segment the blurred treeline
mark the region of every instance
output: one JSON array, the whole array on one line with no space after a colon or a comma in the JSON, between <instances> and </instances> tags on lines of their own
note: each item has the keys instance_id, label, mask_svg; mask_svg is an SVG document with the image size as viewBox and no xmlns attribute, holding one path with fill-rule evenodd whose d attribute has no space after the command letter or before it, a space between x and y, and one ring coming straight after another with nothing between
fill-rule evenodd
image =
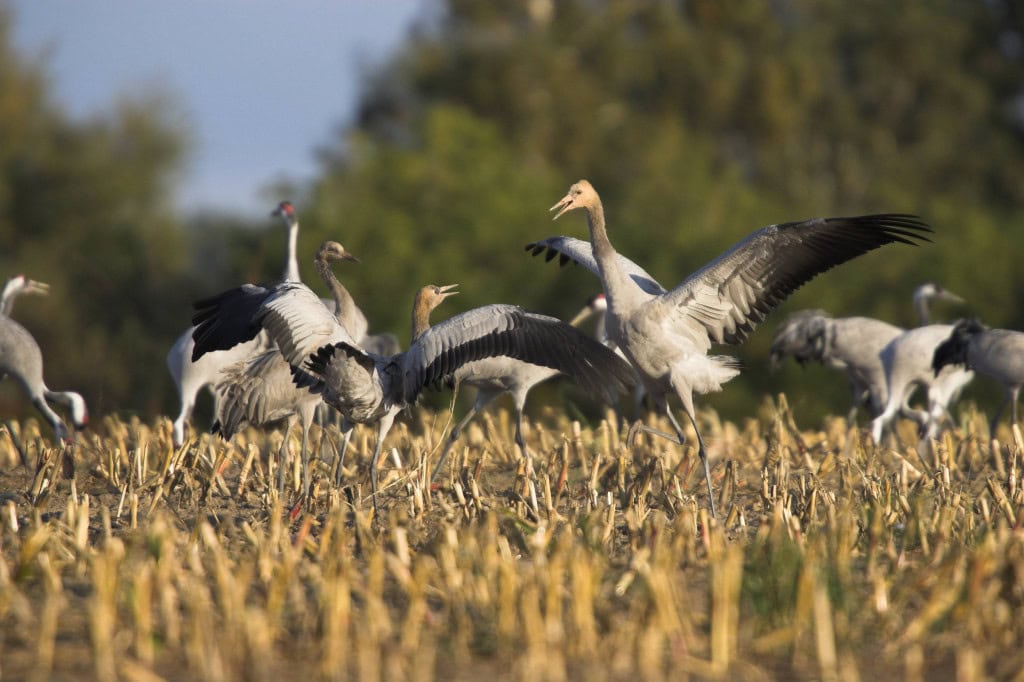
<instances>
[{"instance_id":1,"label":"blurred treeline","mask_svg":"<svg viewBox=\"0 0 1024 682\"><path fill-rule=\"evenodd\" d=\"M670 287L757 226L813 216L896 211L919 213L935 227L934 243L918 249L890 247L828 273L801 290L742 347L721 349L741 358L747 369L722 395L702 401L734 418L750 412L765 394L785 390L810 416L847 408L847 392L837 374L791 366L771 376L765 362L772 329L789 310L821 306L836 315L870 315L905 325L916 324L909 298L914 286L932 278L968 299L969 306L936 308L938 320L976 313L990 324L1024 329L1024 269L1018 267L1024 236L1024 6L1021 2L780 0L656 2L450 0L431 5L401 50L367 76L356 115L318 150L322 170L314 183L288 188L301 216L300 252L304 278L323 292L310 265L312 251L323 238L336 238L364 261L337 269L377 331L392 330L407 344L410 296L421 284L460 282L463 294L446 305L445 313L500 300L568 318L598 289L598 281L583 269L562 270L523 253L525 242L555 234L587 235L582 215L572 214L552 225L547 210L575 180L586 176L602 192L613 243ZM189 142L168 101L150 96L113 104L109 116L86 122L70 120L48 93L45 67L12 53L7 25L17 17L0 15L0 273L24 272L54 284L50 300L21 301L16 312L44 346L50 385L80 388L95 410L152 414L176 408L163 355L188 322L191 299L238 283L279 277L285 248L281 229L270 219L252 226L233 218L177 214L169 198ZM267 196L267 211L283 196Z\"/></svg>"}]
</instances>

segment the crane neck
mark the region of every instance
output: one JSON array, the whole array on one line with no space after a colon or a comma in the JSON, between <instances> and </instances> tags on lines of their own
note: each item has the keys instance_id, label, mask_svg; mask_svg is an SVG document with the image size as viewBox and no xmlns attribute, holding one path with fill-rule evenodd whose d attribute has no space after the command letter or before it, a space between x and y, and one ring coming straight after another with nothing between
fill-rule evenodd
<instances>
[{"instance_id":1,"label":"crane neck","mask_svg":"<svg viewBox=\"0 0 1024 682\"><path fill-rule=\"evenodd\" d=\"M13 279L8 281L0 295L0 315L6 316L10 316L13 309L14 301L19 292L17 290Z\"/></svg>"},{"instance_id":2,"label":"crane neck","mask_svg":"<svg viewBox=\"0 0 1024 682\"><path fill-rule=\"evenodd\" d=\"M603 206L599 200L586 208L587 221L594 256L600 272L605 294L610 308L616 308L616 302L624 303L626 298L640 292L638 285L626 274L619 262L617 253L607 236Z\"/></svg>"},{"instance_id":3,"label":"crane neck","mask_svg":"<svg viewBox=\"0 0 1024 682\"><path fill-rule=\"evenodd\" d=\"M412 312L411 337L411 342L416 342L430 327L430 315L434 307L426 296L419 292L415 299Z\"/></svg>"},{"instance_id":4,"label":"crane neck","mask_svg":"<svg viewBox=\"0 0 1024 682\"><path fill-rule=\"evenodd\" d=\"M298 220L291 220L287 222L288 228L287 252L285 268L283 276L283 281L289 281L296 282L301 281L297 255L297 244L299 225Z\"/></svg>"},{"instance_id":5,"label":"crane neck","mask_svg":"<svg viewBox=\"0 0 1024 682\"><path fill-rule=\"evenodd\" d=\"M354 300L346 288L342 285L333 272L327 259L318 255L314 260L315 269L328 288L335 303L335 312L338 319L347 330L351 329L356 307Z\"/></svg>"},{"instance_id":6,"label":"crane neck","mask_svg":"<svg viewBox=\"0 0 1024 682\"><path fill-rule=\"evenodd\" d=\"M923 326L930 324L930 311L927 297L922 295L915 295L913 299L914 306L919 319L920 325Z\"/></svg>"}]
</instances>

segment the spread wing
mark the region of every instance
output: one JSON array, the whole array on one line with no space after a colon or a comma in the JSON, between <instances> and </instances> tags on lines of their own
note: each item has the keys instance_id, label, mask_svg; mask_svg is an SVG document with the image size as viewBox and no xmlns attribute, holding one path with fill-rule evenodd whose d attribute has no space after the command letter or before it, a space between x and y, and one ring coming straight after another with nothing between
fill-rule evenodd
<instances>
[{"instance_id":1,"label":"spread wing","mask_svg":"<svg viewBox=\"0 0 1024 682\"><path fill-rule=\"evenodd\" d=\"M609 398L633 383L634 375L629 365L612 351L579 330L556 318L528 312L516 306L496 304L473 309L432 326L414 342L403 357L404 383L404 400L412 403L424 387L451 382L456 372L463 364L492 357L511 357L525 362L558 370L571 376L586 389Z\"/></svg>"},{"instance_id":2,"label":"spread wing","mask_svg":"<svg viewBox=\"0 0 1024 682\"><path fill-rule=\"evenodd\" d=\"M566 236L557 236L527 244L525 248L535 256L545 252L545 258L548 262L558 255L560 265L564 266L569 262L584 266L600 278L600 272L593 254L590 242ZM663 294L666 290L648 273L636 263L621 255L617 255L620 264L624 271L634 280L641 289L650 294L655 295Z\"/></svg>"},{"instance_id":3,"label":"spread wing","mask_svg":"<svg viewBox=\"0 0 1024 682\"><path fill-rule=\"evenodd\" d=\"M897 242L914 245L921 241L929 241L926 235L932 229L917 216L902 214L881 214L855 217L821 218L769 226L756 231L692 275L669 293L649 304L669 308L664 312L680 314L702 325L713 342L740 344L766 315L794 291L815 276L851 259L886 244Z\"/></svg>"},{"instance_id":4,"label":"spread wing","mask_svg":"<svg viewBox=\"0 0 1024 682\"><path fill-rule=\"evenodd\" d=\"M311 352L324 345L341 341L354 343L345 329L314 292L302 283L289 281L270 287L247 284L195 303L193 360L212 350L224 350L255 337L264 328L290 364L299 366Z\"/></svg>"}]
</instances>

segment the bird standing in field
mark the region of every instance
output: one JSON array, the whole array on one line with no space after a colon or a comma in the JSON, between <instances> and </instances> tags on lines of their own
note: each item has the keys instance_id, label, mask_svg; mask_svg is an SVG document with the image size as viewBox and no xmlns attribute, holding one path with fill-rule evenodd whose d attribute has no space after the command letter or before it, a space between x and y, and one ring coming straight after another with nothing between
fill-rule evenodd
<instances>
[{"instance_id":1,"label":"bird standing in field","mask_svg":"<svg viewBox=\"0 0 1024 682\"><path fill-rule=\"evenodd\" d=\"M956 322L949 337L937 346L933 355L932 368L937 376L948 365L959 365L1000 382L1005 388L1004 397L992 418L990 425L990 437L995 438L999 419L1008 402L1011 406L1011 426L1018 424L1018 397L1024 381L1024 333L1005 329L989 329L973 318Z\"/></svg>"},{"instance_id":2,"label":"bird standing in field","mask_svg":"<svg viewBox=\"0 0 1024 682\"><path fill-rule=\"evenodd\" d=\"M184 442L186 422L190 419L198 394L203 388L216 384L224 370L269 349L270 341L264 333L230 349L204 355L201 360L194 358L193 326L185 330L175 341L168 353L166 363L180 397L180 410L172 425L172 439L175 446L180 447ZM286 230L287 246L282 281L300 281L297 254L299 223L293 204L282 200L270 215L281 219Z\"/></svg>"},{"instance_id":3,"label":"bird standing in field","mask_svg":"<svg viewBox=\"0 0 1024 682\"><path fill-rule=\"evenodd\" d=\"M882 360L882 350L907 330L895 325L869 317L849 317L833 318L823 310L803 310L791 314L778 326L773 336L770 349L772 369L776 369L784 358L791 356L801 365L811 362L818 362L828 367L846 372L851 389L852 404L847 420L852 423L861 404L867 405L873 418L882 413L888 401L888 389L885 365ZM928 282L916 288L913 294L913 303L922 325L927 325L930 319L929 303L938 300L960 303L964 300L933 282ZM911 410L905 401L901 404L901 413L923 425L927 419L927 412Z\"/></svg>"},{"instance_id":4,"label":"bird standing in field","mask_svg":"<svg viewBox=\"0 0 1024 682\"><path fill-rule=\"evenodd\" d=\"M706 355L712 343L740 344L763 318L797 288L819 273L892 241L913 244L931 229L917 217L898 213L844 218L821 218L769 226L758 230L688 278L673 290L668 292L647 273L617 253L608 238L601 199L590 183L583 179L571 186L567 194L552 207L556 219L571 210L585 210L591 244L559 236L527 245L536 254L548 249L583 265L599 276L609 305L606 320L609 338L622 350L636 370L657 408L670 420L680 445L686 441L683 429L667 403L670 395L677 395L695 431L707 486L711 513L715 514L710 472L705 445L696 422L693 394L716 391L740 372L735 358ZM638 422L637 428L650 430Z\"/></svg>"},{"instance_id":5,"label":"bird standing in field","mask_svg":"<svg viewBox=\"0 0 1024 682\"><path fill-rule=\"evenodd\" d=\"M529 455L522 432L523 415L528 394L537 385L561 373L556 369L522 361L509 356L497 356L474 361L464 365L455 372L453 381L456 387L469 386L477 389L474 404L451 430L432 475L433 479L442 470L450 450L465 428L477 413L502 394L508 393L512 398L515 415L514 441L525 455ZM601 304L592 299L569 324L574 327L581 321L597 311ZM448 296L458 292L449 290Z\"/></svg>"},{"instance_id":6,"label":"bird standing in field","mask_svg":"<svg viewBox=\"0 0 1024 682\"><path fill-rule=\"evenodd\" d=\"M525 311L517 306L494 304L473 309L431 326L428 314L452 293L452 287L426 286L417 293L412 312L412 343L406 352L384 357L364 352L335 317L308 288L298 283L284 283L271 288L248 284L195 304L195 352L197 356L243 342L265 329L292 368L296 384L316 394L341 413L347 424L376 424L378 432L371 463L372 497L376 509L377 469L383 441L399 411L414 403L425 388L454 383L455 373L467 363L491 357L505 356L565 372L595 394L607 395L630 384L631 369L613 353L578 330L557 319Z\"/></svg>"},{"instance_id":7,"label":"bird standing in field","mask_svg":"<svg viewBox=\"0 0 1024 682\"><path fill-rule=\"evenodd\" d=\"M79 393L71 391L53 391L46 386L43 376L43 364L42 353L37 342L27 329L4 313L0 313L0 379L9 376L22 386L32 403L50 425L59 440L66 441L72 438L62 418L49 406L48 401L69 407L73 424L76 429L84 428L88 421L88 412L85 401ZM46 293L50 289L47 285L19 276L8 281L0 301L0 309L9 310L13 307L14 298L22 293Z\"/></svg>"},{"instance_id":8,"label":"bird standing in field","mask_svg":"<svg viewBox=\"0 0 1024 682\"><path fill-rule=\"evenodd\" d=\"M223 371L215 387L217 405L214 430L228 440L245 425L262 426L281 419L287 419L278 474L278 489L281 494L284 490L288 436L297 421L300 425L303 497L308 496L310 485L308 450L308 433L317 408L322 402L319 396L297 387L293 381L290 366L276 347L256 354ZM326 241L319 248L314 259L314 267L333 295L335 308L340 310L348 293L334 275L330 266L332 262L344 260L359 262L357 258L336 241Z\"/></svg>"}]
</instances>

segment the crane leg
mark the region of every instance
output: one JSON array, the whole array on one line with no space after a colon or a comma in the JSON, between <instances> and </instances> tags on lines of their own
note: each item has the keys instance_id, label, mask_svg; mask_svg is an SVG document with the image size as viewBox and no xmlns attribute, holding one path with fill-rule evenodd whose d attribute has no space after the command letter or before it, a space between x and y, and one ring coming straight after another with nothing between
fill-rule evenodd
<instances>
[{"instance_id":1,"label":"crane leg","mask_svg":"<svg viewBox=\"0 0 1024 682\"><path fill-rule=\"evenodd\" d=\"M529 458L529 454L525 444L525 441L522 434L522 426L523 414L522 409L516 408L516 422L514 440L519 447L524 457Z\"/></svg>"},{"instance_id":2,"label":"crane leg","mask_svg":"<svg viewBox=\"0 0 1024 682\"><path fill-rule=\"evenodd\" d=\"M311 478L309 461L308 438L309 424L303 424L301 443L301 452L303 487L303 499L308 498L311 484Z\"/></svg>"},{"instance_id":3,"label":"crane leg","mask_svg":"<svg viewBox=\"0 0 1024 682\"><path fill-rule=\"evenodd\" d=\"M389 411L378 421L378 432L377 439L371 463L371 493L374 511L374 518L379 518L377 501L378 483L378 465L379 459L382 449L383 442L393 423L396 414Z\"/></svg>"},{"instance_id":4,"label":"crane leg","mask_svg":"<svg viewBox=\"0 0 1024 682\"><path fill-rule=\"evenodd\" d=\"M679 422L673 413L666 399L664 397L655 400L659 408L663 410L676 433L675 436L647 426L638 421L631 427L627 436L627 444L632 447L637 432L641 430L666 439L681 446L685 443L686 437ZM702 461L709 498L709 507L712 517L716 519L716 512L714 503L709 464L703 439L693 414L692 399L686 400L680 391L677 391L683 403L684 410L694 429L698 443L698 453Z\"/></svg>"},{"instance_id":5,"label":"crane leg","mask_svg":"<svg viewBox=\"0 0 1024 682\"><path fill-rule=\"evenodd\" d=\"M714 503L709 464L707 458L705 445L691 408L687 410L684 402L684 411L689 419L694 429L698 443L698 453L703 466L709 499L709 506L712 518L716 518L716 512ZM666 402L665 412L681 440L685 439L682 428L669 407Z\"/></svg>"},{"instance_id":6,"label":"crane leg","mask_svg":"<svg viewBox=\"0 0 1024 682\"><path fill-rule=\"evenodd\" d=\"M1018 424L1018 399L1021 386L1015 386L1010 389L1011 393L1010 393L1012 402L1011 405L1011 426Z\"/></svg>"},{"instance_id":7,"label":"crane leg","mask_svg":"<svg viewBox=\"0 0 1024 682\"><path fill-rule=\"evenodd\" d=\"M450 433L441 455L431 475L431 481L435 479L443 468L450 450L461 434L461 432L475 416L478 411L478 405L476 402L466 414L453 428ZM479 393L477 401L479 403Z\"/></svg>"},{"instance_id":8,"label":"crane leg","mask_svg":"<svg viewBox=\"0 0 1024 682\"><path fill-rule=\"evenodd\" d=\"M288 458L288 439L292 426L293 420L288 419L282 443L279 460L278 479L278 491L279 495L284 495L286 473Z\"/></svg>"},{"instance_id":9,"label":"crane leg","mask_svg":"<svg viewBox=\"0 0 1024 682\"><path fill-rule=\"evenodd\" d=\"M354 430L354 425L343 418L341 428L343 439L338 452L336 464L335 479L335 484L338 488L342 485L343 467L344 458L350 443L351 438Z\"/></svg>"},{"instance_id":10,"label":"crane leg","mask_svg":"<svg viewBox=\"0 0 1024 682\"><path fill-rule=\"evenodd\" d=\"M996 410L990 424L990 439L996 438L999 420L1006 405L1010 400L1011 396L1011 390L1007 390L1002 400ZM1016 396L1014 396L1013 412L1016 413ZM1014 415L1014 423L1015 421L1015 413Z\"/></svg>"},{"instance_id":11,"label":"crane leg","mask_svg":"<svg viewBox=\"0 0 1024 682\"><path fill-rule=\"evenodd\" d=\"M672 434L654 428L642 423L643 422L637 419L630 427L627 433L626 440L627 446L634 447L637 435L642 431L667 440L681 446L685 445L685 436Z\"/></svg>"}]
</instances>

